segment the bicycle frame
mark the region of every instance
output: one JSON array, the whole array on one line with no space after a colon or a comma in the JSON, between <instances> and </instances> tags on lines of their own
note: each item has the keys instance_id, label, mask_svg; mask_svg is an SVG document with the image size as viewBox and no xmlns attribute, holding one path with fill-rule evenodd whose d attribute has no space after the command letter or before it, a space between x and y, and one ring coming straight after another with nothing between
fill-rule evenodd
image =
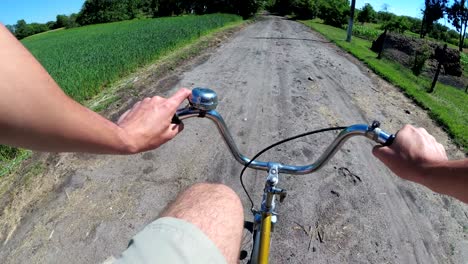
<instances>
[{"instance_id":1,"label":"bicycle frame","mask_svg":"<svg viewBox=\"0 0 468 264\"><path fill-rule=\"evenodd\" d=\"M217 106L217 96L215 92L206 88L194 88L189 99L189 104L184 108L177 110L176 114L173 120L182 120L194 117L208 118L216 124L218 130L234 158L240 163L254 169L268 171L260 210L252 210L254 217L253 226L254 236L253 247L250 262L252 264L263 263L268 263L271 233L277 221L277 216L275 212L276 200L278 195L281 203L287 195L286 190L277 187L279 180L279 173L299 175L311 173L320 169L339 149L346 140L354 136L364 136L382 145L390 145L396 136L387 133L379 128L380 122L374 121L371 125L363 124L352 125L344 129L340 133L317 160L309 165L299 166L289 165L273 162L258 161L256 160L252 161L244 155L240 153L221 115L215 110Z\"/></svg>"},{"instance_id":2,"label":"bicycle frame","mask_svg":"<svg viewBox=\"0 0 468 264\"><path fill-rule=\"evenodd\" d=\"M260 211L253 211L254 217L254 231L256 232L254 236L255 239L250 262L251 264L260 263L268 263L271 233L277 220L277 217L275 211L276 194L280 196L280 202L282 202L286 196L286 190L275 187L279 181L279 163L270 163L269 168L269 172L266 180L262 202Z\"/></svg>"}]
</instances>

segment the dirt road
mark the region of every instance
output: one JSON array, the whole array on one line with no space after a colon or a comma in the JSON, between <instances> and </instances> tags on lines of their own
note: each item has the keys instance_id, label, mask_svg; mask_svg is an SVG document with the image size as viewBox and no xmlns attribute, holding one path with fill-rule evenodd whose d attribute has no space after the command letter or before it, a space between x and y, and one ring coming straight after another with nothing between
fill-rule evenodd
<instances>
[{"instance_id":1,"label":"dirt road","mask_svg":"<svg viewBox=\"0 0 468 264\"><path fill-rule=\"evenodd\" d=\"M130 238L152 220L177 193L195 182L208 181L225 183L237 191L244 201L246 217L249 217L249 205L238 181L241 166L233 160L213 125L208 120L192 119L185 123L185 131L173 141L157 150L132 156L56 155L47 159L48 167L33 183L28 195L10 199L1 213L0 258L2 263L97 263L124 250ZM216 90L220 100L218 109L225 119L241 151L250 156L270 143L306 131L329 126L371 122L375 119L382 121L384 129L393 132L406 123L423 126L447 147L451 158L464 156L449 141L445 133L433 124L425 112L415 106L396 89L374 75L358 62L301 24L276 17L265 17L247 27L211 53L207 60L179 74L181 80L163 95L174 93L176 87L206 86ZM272 263L468 263L468 207L453 199L434 194L427 189L397 178L371 155L372 143L364 139L351 139L321 171L312 175L300 176L281 176L279 187L289 189L289 197L277 208L280 216L273 238ZM273 150L262 158L295 164L303 164L317 157L335 134L330 133L305 139ZM247 171L247 186L258 203L266 174ZM28 203L34 195L41 198L29 205L26 212L14 212L21 203ZM148 93L158 93L154 83L148 86ZM52 191L46 186L55 186Z\"/></svg>"}]
</instances>

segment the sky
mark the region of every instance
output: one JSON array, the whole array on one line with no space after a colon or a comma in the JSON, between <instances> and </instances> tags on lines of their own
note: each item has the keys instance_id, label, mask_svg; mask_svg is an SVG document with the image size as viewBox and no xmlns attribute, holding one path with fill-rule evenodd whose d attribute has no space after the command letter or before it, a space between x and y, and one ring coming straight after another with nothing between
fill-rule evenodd
<instances>
[{"instance_id":1,"label":"sky","mask_svg":"<svg viewBox=\"0 0 468 264\"><path fill-rule=\"evenodd\" d=\"M388 11L394 13L398 15L404 15L421 18L422 16L420 10L424 5L424 0L356 0L356 8L361 8L367 3L371 4L373 8L377 11L382 11L384 4L388 4Z\"/></svg>"},{"instance_id":2,"label":"sky","mask_svg":"<svg viewBox=\"0 0 468 264\"><path fill-rule=\"evenodd\" d=\"M0 22L4 24L16 24L17 20L23 19L28 23L34 22L43 23L50 21L55 21L58 14L64 14L68 15L72 13L78 13L80 10L85 0L0 0Z\"/></svg>"},{"instance_id":3,"label":"sky","mask_svg":"<svg viewBox=\"0 0 468 264\"><path fill-rule=\"evenodd\" d=\"M85 0L0 0L0 22L4 24L15 24L18 20L23 19L28 23L34 22L43 23L56 20L56 15L61 14L69 15L69 14L79 12ZM398 15L406 15L421 18L422 16L420 11L424 4L424 0L356 0L356 7L361 8L366 3L370 3L376 11L380 11L385 3L389 6L387 10ZM448 22L441 20L440 23L448 26Z\"/></svg>"},{"instance_id":4,"label":"sky","mask_svg":"<svg viewBox=\"0 0 468 264\"><path fill-rule=\"evenodd\" d=\"M394 13L398 15L404 15L413 17L422 18L421 10L424 6L424 0L356 0L356 8L361 8L367 3L371 4L373 8L377 11L383 11L383 5L386 4L388 5L388 11ZM445 19L440 19L438 22L445 26L452 27L449 22ZM454 1L448 1L450 5Z\"/></svg>"}]
</instances>

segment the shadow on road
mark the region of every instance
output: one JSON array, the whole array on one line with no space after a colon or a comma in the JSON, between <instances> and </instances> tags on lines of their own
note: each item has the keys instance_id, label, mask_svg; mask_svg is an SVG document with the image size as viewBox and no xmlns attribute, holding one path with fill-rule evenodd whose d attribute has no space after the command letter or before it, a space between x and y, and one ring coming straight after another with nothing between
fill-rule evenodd
<instances>
[{"instance_id":1,"label":"shadow on road","mask_svg":"<svg viewBox=\"0 0 468 264\"><path fill-rule=\"evenodd\" d=\"M324 43L332 43L329 41L325 41L313 39L300 38L296 38L280 37L253 37L253 39L264 39L281 40L299 40L308 41Z\"/></svg>"}]
</instances>

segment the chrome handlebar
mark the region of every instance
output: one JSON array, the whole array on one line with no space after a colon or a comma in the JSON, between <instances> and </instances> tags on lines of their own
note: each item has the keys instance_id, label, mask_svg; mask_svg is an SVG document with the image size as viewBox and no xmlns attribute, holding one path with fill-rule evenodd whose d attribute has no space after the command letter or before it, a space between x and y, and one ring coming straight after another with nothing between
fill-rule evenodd
<instances>
[{"instance_id":1,"label":"chrome handlebar","mask_svg":"<svg viewBox=\"0 0 468 264\"><path fill-rule=\"evenodd\" d=\"M194 117L208 118L216 124L218 130L233 156L240 164L246 165L251 161L245 155L241 154L221 115L215 109L217 105L217 96L215 92L206 88L196 88L192 90L192 94L189 98L189 104L184 108L177 110L176 114L172 121L182 120ZM329 161L346 140L354 136L364 136L382 145L391 145L395 136L387 133L379 128L380 122L374 121L371 125L363 124L352 125L344 129L340 133L317 160L312 164L303 166L299 166L280 164L278 166L279 172L289 174L301 175L311 173L318 170ZM250 168L268 171L272 162L267 162L254 160L249 165Z\"/></svg>"}]
</instances>

